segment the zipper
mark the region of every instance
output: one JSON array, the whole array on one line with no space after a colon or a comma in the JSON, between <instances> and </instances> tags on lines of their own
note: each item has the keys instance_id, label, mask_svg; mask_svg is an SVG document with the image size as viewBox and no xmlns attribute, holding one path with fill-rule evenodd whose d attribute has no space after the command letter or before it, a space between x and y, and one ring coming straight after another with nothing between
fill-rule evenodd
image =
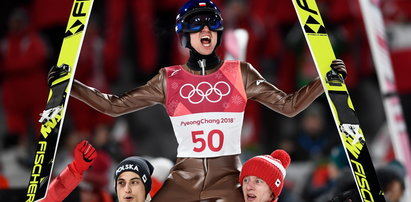
<instances>
[{"instance_id":1,"label":"zipper","mask_svg":"<svg viewBox=\"0 0 411 202\"><path fill-rule=\"evenodd\" d=\"M206 75L205 74L206 60L204 59L199 60L197 61L202 70L202 75Z\"/></svg>"},{"instance_id":2,"label":"zipper","mask_svg":"<svg viewBox=\"0 0 411 202\"><path fill-rule=\"evenodd\" d=\"M206 158L204 158L203 163L205 174L207 174L208 170L208 159Z\"/></svg>"}]
</instances>

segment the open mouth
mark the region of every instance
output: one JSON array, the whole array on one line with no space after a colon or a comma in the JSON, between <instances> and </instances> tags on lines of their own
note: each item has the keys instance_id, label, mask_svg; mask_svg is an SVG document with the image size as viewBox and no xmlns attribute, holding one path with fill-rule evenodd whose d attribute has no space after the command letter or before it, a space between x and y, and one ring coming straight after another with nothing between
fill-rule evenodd
<instances>
[{"instance_id":1,"label":"open mouth","mask_svg":"<svg viewBox=\"0 0 411 202\"><path fill-rule=\"evenodd\" d=\"M202 36L201 38L201 42L203 46L208 47L211 45L211 37L209 36Z\"/></svg>"},{"instance_id":2,"label":"open mouth","mask_svg":"<svg viewBox=\"0 0 411 202\"><path fill-rule=\"evenodd\" d=\"M256 199L256 195L252 194L247 194L247 201L252 201Z\"/></svg>"},{"instance_id":3,"label":"open mouth","mask_svg":"<svg viewBox=\"0 0 411 202\"><path fill-rule=\"evenodd\" d=\"M134 197L130 196L126 196L123 198L127 201L131 201L135 198Z\"/></svg>"}]
</instances>

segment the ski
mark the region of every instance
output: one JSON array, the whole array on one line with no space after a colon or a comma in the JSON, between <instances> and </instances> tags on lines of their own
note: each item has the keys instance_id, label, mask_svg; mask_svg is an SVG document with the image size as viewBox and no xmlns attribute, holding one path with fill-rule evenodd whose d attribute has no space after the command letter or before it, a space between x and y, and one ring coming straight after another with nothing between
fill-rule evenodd
<instances>
[{"instance_id":1,"label":"ski","mask_svg":"<svg viewBox=\"0 0 411 202\"><path fill-rule=\"evenodd\" d=\"M47 103L39 121L41 124L40 134L35 153L29 182L26 195L26 202L36 201L45 198L50 181L55 157L67 107L68 100L77 63L87 26L91 11L93 0L74 0L60 51L59 57L57 62L57 66L63 68L63 75L57 80L53 82L49 94Z\"/></svg>"},{"instance_id":2,"label":"ski","mask_svg":"<svg viewBox=\"0 0 411 202\"><path fill-rule=\"evenodd\" d=\"M343 78L330 68L331 61L336 59L334 52L315 0L292 0L295 9L302 29L303 31L313 59L321 80L338 131L359 193L363 202L373 201L380 202L385 201L382 190L379 183L366 143L364 135L361 128Z\"/></svg>"},{"instance_id":3,"label":"ski","mask_svg":"<svg viewBox=\"0 0 411 202\"><path fill-rule=\"evenodd\" d=\"M380 89L382 96L390 136L396 159L400 161L405 166L407 173L411 173L411 158L409 140L406 125L404 121L400 99L397 92L395 79L393 71L387 43L386 31L382 14L377 1L365 0L359 0L360 6L362 13L370 47L380 86ZM405 180L406 188L403 198L411 198L411 176L408 174Z\"/></svg>"}]
</instances>

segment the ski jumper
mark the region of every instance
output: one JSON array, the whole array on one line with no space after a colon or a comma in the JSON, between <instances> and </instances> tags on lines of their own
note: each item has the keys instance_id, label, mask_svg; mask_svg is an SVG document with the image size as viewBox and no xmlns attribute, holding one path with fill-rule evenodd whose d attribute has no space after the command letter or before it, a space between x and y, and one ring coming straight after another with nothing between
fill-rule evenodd
<instances>
[{"instance_id":1,"label":"ski jumper","mask_svg":"<svg viewBox=\"0 0 411 202\"><path fill-rule=\"evenodd\" d=\"M244 201L238 182L241 165L239 154L241 153L240 136L244 107L247 99L258 101L274 111L290 117L294 116L310 105L313 100L324 92L321 83L318 78L295 92L290 94L285 93L266 81L249 63L236 61L224 61L221 65L213 69L206 71L206 75L200 77L199 73L184 66L174 66L161 69L158 74L144 85L136 88L120 96L102 93L96 89L87 86L76 80L73 84L71 95L86 103L100 112L113 116L118 116L145 108L157 104L163 104L166 108L172 122L177 140L179 144L176 164L162 187L152 200L153 202L166 201L199 201L203 200L214 201L218 199L225 202Z\"/></svg>"},{"instance_id":2,"label":"ski jumper","mask_svg":"<svg viewBox=\"0 0 411 202\"><path fill-rule=\"evenodd\" d=\"M174 201L192 201L221 199L225 201L239 201L243 200L241 192L237 189L239 186L238 181L239 169L241 165L238 156L241 152L240 143L240 138L245 106L247 100L238 61L226 61L217 71L204 76L196 75L184 70L182 66L175 66L166 68L166 106L167 112L170 117L178 144L177 164L166 181L163 188L154 196L153 201L164 201L168 199ZM191 170L189 176L187 178L187 170ZM185 194L174 194L180 192ZM223 167L228 169L220 169Z\"/></svg>"}]
</instances>

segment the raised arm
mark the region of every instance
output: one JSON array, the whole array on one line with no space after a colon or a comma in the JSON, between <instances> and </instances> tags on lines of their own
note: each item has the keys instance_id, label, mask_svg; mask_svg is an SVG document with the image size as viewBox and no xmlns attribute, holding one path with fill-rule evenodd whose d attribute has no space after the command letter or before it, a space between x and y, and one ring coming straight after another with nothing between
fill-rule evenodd
<instances>
[{"instance_id":1,"label":"raised arm","mask_svg":"<svg viewBox=\"0 0 411 202\"><path fill-rule=\"evenodd\" d=\"M245 86L247 97L249 99L257 101L271 109L279 113L289 117L293 117L302 111L307 107L319 96L324 92L321 82L319 78L317 78L311 82L294 93L288 94L282 91L267 81L253 68L251 64L247 63L242 63L241 67L243 79Z\"/></svg>"},{"instance_id":2,"label":"raised arm","mask_svg":"<svg viewBox=\"0 0 411 202\"><path fill-rule=\"evenodd\" d=\"M63 201L80 183L83 178L83 173L92 165L94 161L97 157L97 153L94 147L89 143L85 140L78 143L74 150L74 159L50 184L48 188L47 194L45 199L41 200L41 202L50 202Z\"/></svg>"},{"instance_id":3,"label":"raised arm","mask_svg":"<svg viewBox=\"0 0 411 202\"><path fill-rule=\"evenodd\" d=\"M76 80L73 83L71 94L74 97L82 101L97 110L105 114L112 116L118 116L135 111L157 104L161 104L165 102L165 92L164 69L161 69L160 72L144 85L136 88L120 96L109 94L105 94L94 88L87 86Z\"/></svg>"}]
</instances>

